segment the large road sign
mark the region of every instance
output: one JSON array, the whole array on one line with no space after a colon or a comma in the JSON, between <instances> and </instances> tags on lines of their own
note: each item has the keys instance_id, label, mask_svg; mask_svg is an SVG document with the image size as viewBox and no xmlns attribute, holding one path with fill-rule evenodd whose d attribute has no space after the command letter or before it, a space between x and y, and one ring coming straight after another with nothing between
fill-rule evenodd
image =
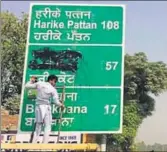
<instances>
[{"instance_id":1,"label":"large road sign","mask_svg":"<svg viewBox=\"0 0 167 152\"><path fill-rule=\"evenodd\" d=\"M24 89L24 85L30 78L33 75L37 76L39 81L46 81L48 74L56 74L58 77L58 81L57 86L66 86L65 93L65 103L66 107L63 113L62 132L100 133L122 133L123 94L124 56L125 10L124 6L120 5L111 5L93 4L89 5L83 4L59 4L55 3L51 4L40 4L32 4L30 8L29 25L27 41L27 45L25 62L23 86L19 127L20 132L31 132L34 124L34 114L36 95L36 90L30 90ZM58 119L60 112L58 108L54 105L52 105L53 122L52 123L52 131L56 132L58 129L59 120ZM62 89L58 88L59 95L61 96Z\"/></svg>"}]
</instances>

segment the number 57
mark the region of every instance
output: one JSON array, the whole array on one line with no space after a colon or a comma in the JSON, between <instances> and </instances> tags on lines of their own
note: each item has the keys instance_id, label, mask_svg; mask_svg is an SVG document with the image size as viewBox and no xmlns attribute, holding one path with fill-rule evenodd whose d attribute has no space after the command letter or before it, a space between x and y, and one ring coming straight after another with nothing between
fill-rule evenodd
<instances>
[{"instance_id":1,"label":"number 57","mask_svg":"<svg viewBox=\"0 0 167 152\"><path fill-rule=\"evenodd\" d=\"M112 61L107 61L106 64L106 69L107 71L112 70L116 70L116 68L118 64L118 62L116 61L110 62Z\"/></svg>"}]
</instances>

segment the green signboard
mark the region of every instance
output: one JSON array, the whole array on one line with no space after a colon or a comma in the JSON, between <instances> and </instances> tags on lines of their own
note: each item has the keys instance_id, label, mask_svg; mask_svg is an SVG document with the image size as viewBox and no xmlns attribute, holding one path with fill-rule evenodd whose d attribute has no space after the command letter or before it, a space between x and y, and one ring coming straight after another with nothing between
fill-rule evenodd
<instances>
[{"instance_id":1,"label":"green signboard","mask_svg":"<svg viewBox=\"0 0 167 152\"><path fill-rule=\"evenodd\" d=\"M58 76L57 88L61 99L62 91L61 86L65 86L65 103L66 107L63 112L62 127L62 132L98 133L122 133L123 90L124 46L125 8L121 5L111 5L93 4L89 5L83 4L59 4L55 3L51 4L43 4L32 4L30 8L29 25L27 41L27 46L25 62L21 108L19 126L19 132L31 132L33 128L35 115L34 115L36 96L36 90L28 89L24 88L25 83L30 80L30 76L37 76L39 81L46 81L48 75L53 74ZM56 132L60 123L59 120L60 109L54 105L52 105L52 112L53 116L52 127L52 131Z\"/></svg>"}]
</instances>

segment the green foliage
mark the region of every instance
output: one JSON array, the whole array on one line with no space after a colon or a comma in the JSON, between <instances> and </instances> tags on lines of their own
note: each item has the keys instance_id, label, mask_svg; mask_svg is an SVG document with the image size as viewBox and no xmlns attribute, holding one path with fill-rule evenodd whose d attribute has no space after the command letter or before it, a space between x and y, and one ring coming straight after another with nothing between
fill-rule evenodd
<instances>
[{"instance_id":1,"label":"green foliage","mask_svg":"<svg viewBox=\"0 0 167 152\"><path fill-rule=\"evenodd\" d=\"M132 101L124 105L123 126L123 133L121 134L117 134L109 135L108 138L108 149L109 147L110 151L114 151L113 148L116 149L123 149L121 150L126 151L127 144L129 146L131 146L133 144L133 140L136 135L137 132L136 131L138 127L138 124L140 124L142 120L140 116L138 114L138 107L136 102L135 101ZM114 144L114 148L113 146Z\"/></svg>"},{"instance_id":2,"label":"green foliage","mask_svg":"<svg viewBox=\"0 0 167 152\"><path fill-rule=\"evenodd\" d=\"M151 115L154 110L155 101L151 95L155 95L156 96L163 92L163 91L167 89L167 66L165 63L161 62L149 62L145 54L143 53L137 53L133 56L131 56L127 54L125 57L125 85L124 98L125 104L129 102L131 100L135 100L138 105L138 114L144 118Z\"/></svg>"},{"instance_id":3,"label":"green foliage","mask_svg":"<svg viewBox=\"0 0 167 152\"><path fill-rule=\"evenodd\" d=\"M125 57L125 98L130 99L138 100L140 103L140 96L147 93L153 93L154 95L158 95L166 89L167 89L167 66L165 63L161 62L148 62L148 60L145 54L143 52L141 53L137 53L133 56L131 56L127 54Z\"/></svg>"},{"instance_id":4,"label":"green foliage","mask_svg":"<svg viewBox=\"0 0 167 152\"><path fill-rule=\"evenodd\" d=\"M10 115L19 114L20 102L20 95L18 95L8 98L7 99L4 104L4 108L9 111L9 113Z\"/></svg>"},{"instance_id":5,"label":"green foliage","mask_svg":"<svg viewBox=\"0 0 167 152\"><path fill-rule=\"evenodd\" d=\"M150 150L159 151L167 151L167 144L160 144L156 143L153 145L147 145L142 141L143 142L136 143L137 151L152 151Z\"/></svg>"},{"instance_id":6,"label":"green foliage","mask_svg":"<svg viewBox=\"0 0 167 152\"><path fill-rule=\"evenodd\" d=\"M21 18L22 19L17 18L15 15L8 12L5 12L1 13L1 25L2 23L1 30L1 36L2 34L1 40L2 44L1 59L1 76L2 84L1 88L2 100L2 105L4 105L8 99L13 97L18 94L21 94L21 88L23 72L24 61L26 41L27 29L27 15L23 14Z\"/></svg>"}]
</instances>

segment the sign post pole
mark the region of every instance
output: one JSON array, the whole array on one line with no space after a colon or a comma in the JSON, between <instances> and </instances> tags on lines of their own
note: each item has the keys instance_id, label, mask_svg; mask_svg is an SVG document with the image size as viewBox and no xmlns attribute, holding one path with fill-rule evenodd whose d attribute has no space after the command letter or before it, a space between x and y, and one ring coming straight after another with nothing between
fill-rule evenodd
<instances>
[{"instance_id":1,"label":"sign post pole","mask_svg":"<svg viewBox=\"0 0 167 152\"><path fill-rule=\"evenodd\" d=\"M104 134L103 133L101 141L101 145L100 148L101 146L101 151L104 152L106 152L107 138L108 137Z\"/></svg>"}]
</instances>

